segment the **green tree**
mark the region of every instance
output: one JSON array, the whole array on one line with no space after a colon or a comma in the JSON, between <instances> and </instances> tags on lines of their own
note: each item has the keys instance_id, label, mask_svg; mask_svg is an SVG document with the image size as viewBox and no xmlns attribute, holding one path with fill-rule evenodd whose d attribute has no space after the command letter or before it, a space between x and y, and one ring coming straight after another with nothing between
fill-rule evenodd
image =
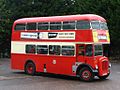
<instances>
[{"instance_id":1,"label":"green tree","mask_svg":"<svg viewBox=\"0 0 120 90\"><path fill-rule=\"evenodd\" d=\"M120 0L0 0L0 46L4 48L9 48L10 51L10 43L11 31L12 25L15 20L20 18L31 17L51 16L61 15L76 14L97 14L104 17L107 20L110 32L111 40L111 45L114 50L118 50L118 47L120 52L120 48L118 44L120 43L120 32L119 28L120 22ZM2 50L0 49L2 51L4 51L4 49ZM7 46L3 45L6 44Z\"/></svg>"}]
</instances>

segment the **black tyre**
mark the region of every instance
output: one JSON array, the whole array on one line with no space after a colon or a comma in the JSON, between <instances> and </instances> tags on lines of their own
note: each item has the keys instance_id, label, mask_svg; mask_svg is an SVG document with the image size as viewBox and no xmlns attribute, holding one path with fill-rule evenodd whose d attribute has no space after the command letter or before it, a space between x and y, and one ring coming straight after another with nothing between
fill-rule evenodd
<instances>
[{"instance_id":1,"label":"black tyre","mask_svg":"<svg viewBox=\"0 0 120 90\"><path fill-rule=\"evenodd\" d=\"M25 69L25 73L26 73L30 75L35 75L36 71L36 68L34 63L32 62L28 62L27 64L26 62Z\"/></svg>"},{"instance_id":2,"label":"black tyre","mask_svg":"<svg viewBox=\"0 0 120 90\"><path fill-rule=\"evenodd\" d=\"M90 68L86 67L85 67L81 69L79 73L80 79L80 80L89 82L94 80L94 74Z\"/></svg>"},{"instance_id":3,"label":"black tyre","mask_svg":"<svg viewBox=\"0 0 120 90\"><path fill-rule=\"evenodd\" d=\"M100 80L105 80L110 74L109 72L107 75L103 76L98 76Z\"/></svg>"}]
</instances>

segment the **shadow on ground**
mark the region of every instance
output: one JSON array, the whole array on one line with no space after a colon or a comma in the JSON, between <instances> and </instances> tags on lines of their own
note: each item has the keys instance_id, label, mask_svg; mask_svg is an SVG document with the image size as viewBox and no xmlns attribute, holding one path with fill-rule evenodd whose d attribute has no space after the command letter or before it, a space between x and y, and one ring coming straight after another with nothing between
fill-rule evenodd
<instances>
[{"instance_id":1,"label":"shadow on ground","mask_svg":"<svg viewBox=\"0 0 120 90\"><path fill-rule=\"evenodd\" d=\"M66 80L79 81L83 82L85 81L81 81L78 77L72 76L62 75L58 74L44 73L36 73L33 77L34 78L37 77L44 77L45 79L45 77L49 78L53 78ZM97 82L108 81L110 79L101 80L97 77L95 77L95 79L91 82ZM13 74L17 74L27 76L31 76L31 77L33 76L29 75L28 75L24 72L13 72Z\"/></svg>"}]
</instances>

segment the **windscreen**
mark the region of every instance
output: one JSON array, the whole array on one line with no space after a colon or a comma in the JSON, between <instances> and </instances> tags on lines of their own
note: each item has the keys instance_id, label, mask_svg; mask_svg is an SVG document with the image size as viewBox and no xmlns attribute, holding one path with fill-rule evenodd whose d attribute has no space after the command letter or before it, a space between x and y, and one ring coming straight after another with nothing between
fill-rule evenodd
<instances>
[{"instance_id":1,"label":"windscreen","mask_svg":"<svg viewBox=\"0 0 120 90\"><path fill-rule=\"evenodd\" d=\"M102 45L94 45L94 55L97 56L102 56L103 54L103 49Z\"/></svg>"},{"instance_id":2,"label":"windscreen","mask_svg":"<svg viewBox=\"0 0 120 90\"><path fill-rule=\"evenodd\" d=\"M93 54L93 47L90 43L89 45L86 45L86 49L85 52L86 50L85 55L88 56L92 56Z\"/></svg>"}]
</instances>

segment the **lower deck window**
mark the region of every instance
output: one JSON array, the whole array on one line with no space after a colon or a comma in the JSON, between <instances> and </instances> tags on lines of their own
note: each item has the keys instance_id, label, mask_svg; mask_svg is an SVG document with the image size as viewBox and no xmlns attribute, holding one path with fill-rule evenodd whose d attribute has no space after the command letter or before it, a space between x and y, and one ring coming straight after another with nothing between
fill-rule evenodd
<instances>
[{"instance_id":1,"label":"lower deck window","mask_svg":"<svg viewBox=\"0 0 120 90\"><path fill-rule=\"evenodd\" d=\"M74 56L75 54L75 47L73 46L67 46L53 45L26 45L25 48L25 52L29 54L43 54L56 55L70 56Z\"/></svg>"},{"instance_id":2,"label":"lower deck window","mask_svg":"<svg viewBox=\"0 0 120 90\"><path fill-rule=\"evenodd\" d=\"M34 53L32 54L36 53L36 46L34 45L26 45L26 53Z\"/></svg>"},{"instance_id":3,"label":"lower deck window","mask_svg":"<svg viewBox=\"0 0 120 90\"><path fill-rule=\"evenodd\" d=\"M48 46L46 45L37 45L37 54L48 54Z\"/></svg>"},{"instance_id":4,"label":"lower deck window","mask_svg":"<svg viewBox=\"0 0 120 90\"><path fill-rule=\"evenodd\" d=\"M67 56L74 56L74 50L75 52L74 46L62 46L62 55Z\"/></svg>"},{"instance_id":5,"label":"lower deck window","mask_svg":"<svg viewBox=\"0 0 120 90\"><path fill-rule=\"evenodd\" d=\"M50 45L49 48L49 54L52 55L60 55L60 46L58 45Z\"/></svg>"}]
</instances>

